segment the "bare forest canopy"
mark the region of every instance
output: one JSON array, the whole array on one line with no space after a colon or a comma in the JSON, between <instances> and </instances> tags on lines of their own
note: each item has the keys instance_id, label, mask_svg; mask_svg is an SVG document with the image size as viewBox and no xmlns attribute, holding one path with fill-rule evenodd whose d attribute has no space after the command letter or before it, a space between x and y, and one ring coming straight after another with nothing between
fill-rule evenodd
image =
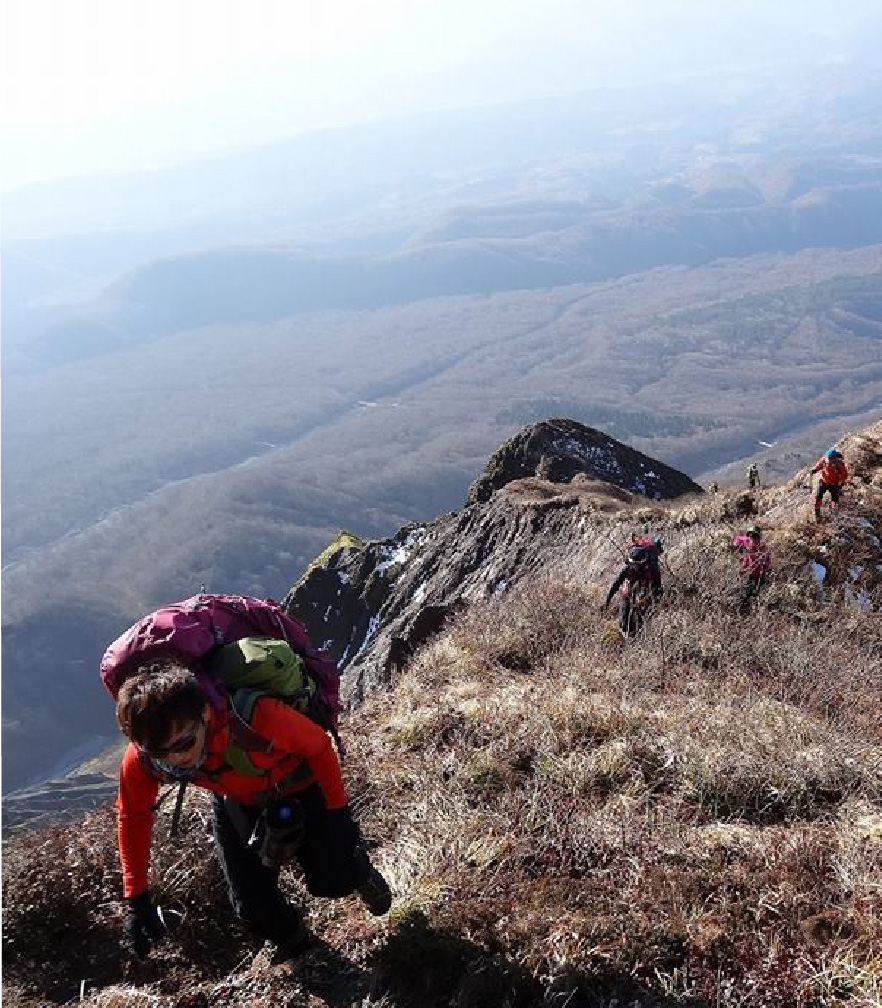
<instances>
[{"instance_id":1,"label":"bare forest canopy","mask_svg":"<svg viewBox=\"0 0 882 1008\"><path fill-rule=\"evenodd\" d=\"M245 154L164 172L33 187L4 198L3 305L4 783L20 785L114 728L94 671L104 644L142 611L201 588L280 596L342 526L370 538L458 507L489 453L522 425L551 416L572 416L694 475L746 460L769 442L774 472L797 469L833 424L861 426L882 403L882 76L876 68L830 64L799 74L774 68L722 71L714 81L680 81L328 131Z\"/></svg>"}]
</instances>

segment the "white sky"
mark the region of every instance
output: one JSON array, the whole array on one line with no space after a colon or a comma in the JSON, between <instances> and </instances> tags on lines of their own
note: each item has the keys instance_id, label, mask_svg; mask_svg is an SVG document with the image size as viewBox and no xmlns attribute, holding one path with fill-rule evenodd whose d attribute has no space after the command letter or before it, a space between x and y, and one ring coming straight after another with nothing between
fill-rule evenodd
<instances>
[{"instance_id":1,"label":"white sky","mask_svg":"<svg viewBox=\"0 0 882 1008\"><path fill-rule=\"evenodd\" d=\"M682 44L683 17L700 30L709 5L695 0L148 0L3 0L0 27L0 136L3 145L2 188L46 178L118 168L152 168L198 155L288 136L305 128L346 123L398 113L524 97L603 82L607 74L641 65L635 55L656 40L650 56L664 67L666 30ZM741 0L740 8L764 9L756 0ZM672 49L668 60L675 70L679 59Z\"/></svg>"}]
</instances>

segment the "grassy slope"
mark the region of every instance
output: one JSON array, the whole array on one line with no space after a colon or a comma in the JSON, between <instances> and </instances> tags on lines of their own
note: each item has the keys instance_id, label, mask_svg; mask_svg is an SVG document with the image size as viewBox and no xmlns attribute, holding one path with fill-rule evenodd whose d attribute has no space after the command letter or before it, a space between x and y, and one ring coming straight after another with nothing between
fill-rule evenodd
<instances>
[{"instance_id":1,"label":"grassy slope","mask_svg":"<svg viewBox=\"0 0 882 1008\"><path fill-rule=\"evenodd\" d=\"M344 726L350 749L346 771L353 803L398 898L388 921L369 918L357 902L304 901L319 943L293 964L273 965L246 942L230 919L205 830L206 803L192 800L184 844L157 843L154 889L175 925L175 939L144 964L129 964L117 946L118 881L111 812L94 813L80 829L62 827L17 840L4 851L6 993L8 1005L57 1004L77 995L84 978L92 1008L203 1005L534 1005L871 1006L882 998L882 754L879 583L865 583L876 610L865 614L849 603L855 559L871 570L873 536L882 532L882 473L877 442L851 442L860 482L848 511L830 526L804 523L802 478L759 495L777 571L760 607L741 620L732 611L733 558L725 552L731 497L655 513L669 543L666 606L641 639L625 647L614 627L597 613L603 585L584 582L595 543L575 544L570 565L514 594L472 608L422 652L390 693L372 697ZM807 568L809 558L824 559L829 573L822 591ZM617 518L601 516L615 534Z\"/></svg>"}]
</instances>

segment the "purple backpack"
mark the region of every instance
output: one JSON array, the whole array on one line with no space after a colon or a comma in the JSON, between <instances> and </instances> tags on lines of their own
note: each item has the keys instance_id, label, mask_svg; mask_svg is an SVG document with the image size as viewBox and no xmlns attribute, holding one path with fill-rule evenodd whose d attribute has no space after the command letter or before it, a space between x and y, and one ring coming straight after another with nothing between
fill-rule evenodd
<instances>
[{"instance_id":1,"label":"purple backpack","mask_svg":"<svg viewBox=\"0 0 882 1008\"><path fill-rule=\"evenodd\" d=\"M283 639L303 658L308 671L316 681L330 721L329 729L335 737L340 709L340 677L334 660L325 652L314 648L302 626L286 614L276 601L236 595L199 594L174 605L164 607L142 618L108 647L101 662L101 679L115 700L123 683L143 666L156 661L168 661L188 667L198 676L212 704L219 708L226 707L227 699L223 685L205 673L200 664L203 658L216 647L248 637L263 637Z\"/></svg>"}]
</instances>

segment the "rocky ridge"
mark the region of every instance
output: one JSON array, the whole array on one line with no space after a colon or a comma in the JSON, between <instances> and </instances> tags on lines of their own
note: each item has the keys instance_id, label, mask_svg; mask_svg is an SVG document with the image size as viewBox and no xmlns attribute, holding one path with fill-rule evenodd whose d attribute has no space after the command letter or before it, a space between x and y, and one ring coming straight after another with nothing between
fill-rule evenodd
<instances>
[{"instance_id":1,"label":"rocky ridge","mask_svg":"<svg viewBox=\"0 0 882 1008\"><path fill-rule=\"evenodd\" d=\"M345 673L344 694L355 701L383 686L427 638L440 630L448 616L475 601L504 592L525 577L561 563L572 551L574 543L593 539L598 531L592 516L647 508L687 494L703 494L703 489L687 476L597 430L568 419L551 419L525 427L497 450L470 489L463 509L428 523L405 527L388 539L364 544L345 532L300 579L284 601L289 612L304 623L313 639L332 653Z\"/></svg>"},{"instance_id":2,"label":"rocky ridge","mask_svg":"<svg viewBox=\"0 0 882 1008\"><path fill-rule=\"evenodd\" d=\"M387 684L427 639L439 631L449 617L475 601L502 594L526 578L569 564L578 564L587 582L601 582L614 576L629 529L678 529L669 549L693 549L695 539L707 540L709 524L720 543L736 522L759 516L773 537L795 545L821 587L848 590L867 607L882 605L878 595L881 567L871 559L879 553L878 513L875 522L857 513L864 496L876 494L882 477L882 426L878 423L837 442L850 461L856 493L834 527L794 528L795 523L811 516L809 466L782 485L759 491L708 495L688 477L593 429L568 420L551 420L525 428L496 451L470 490L465 507L429 523L405 527L389 539L365 543L343 533L309 569L286 597L287 609L306 624L311 636L334 654L344 672L344 695L356 702ZM678 499L674 512L662 502Z\"/></svg>"}]
</instances>

